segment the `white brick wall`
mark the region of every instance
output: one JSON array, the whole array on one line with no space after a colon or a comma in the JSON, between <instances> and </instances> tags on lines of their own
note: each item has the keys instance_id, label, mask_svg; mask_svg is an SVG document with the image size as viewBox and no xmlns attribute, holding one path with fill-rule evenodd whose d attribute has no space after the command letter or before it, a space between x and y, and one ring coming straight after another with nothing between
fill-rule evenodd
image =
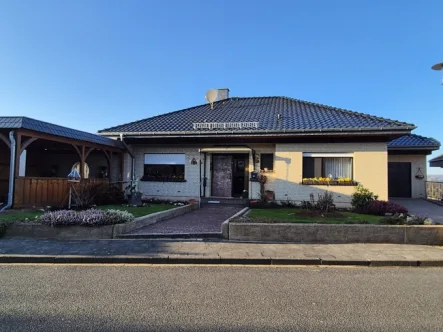
<instances>
[{"instance_id":1,"label":"white brick wall","mask_svg":"<svg viewBox=\"0 0 443 332\"><path fill-rule=\"evenodd\" d=\"M167 197L173 199L196 199L200 197L199 180L199 172L200 154L197 146L189 146L185 147L181 146L170 146L134 145L132 147L134 152L135 160L135 175L138 179L142 177L144 172L144 155L147 153L185 153L185 178L186 182L166 182L144 181L140 181L140 189L145 197ZM196 159L198 163L197 165L192 165L191 162L192 158ZM128 164L130 165L130 159Z\"/></svg>"}]
</instances>

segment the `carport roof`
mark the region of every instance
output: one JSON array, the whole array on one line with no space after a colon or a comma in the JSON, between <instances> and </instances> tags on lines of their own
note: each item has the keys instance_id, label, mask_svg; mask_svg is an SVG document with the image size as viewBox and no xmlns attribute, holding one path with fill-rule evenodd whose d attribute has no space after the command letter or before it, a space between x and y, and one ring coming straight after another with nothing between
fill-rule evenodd
<instances>
[{"instance_id":1,"label":"carport roof","mask_svg":"<svg viewBox=\"0 0 443 332\"><path fill-rule=\"evenodd\" d=\"M77 130L42 121L26 117L20 116L18 117L0 117L0 129L25 129L51 135L93 143L118 148L123 148L122 142L98 135Z\"/></svg>"}]
</instances>

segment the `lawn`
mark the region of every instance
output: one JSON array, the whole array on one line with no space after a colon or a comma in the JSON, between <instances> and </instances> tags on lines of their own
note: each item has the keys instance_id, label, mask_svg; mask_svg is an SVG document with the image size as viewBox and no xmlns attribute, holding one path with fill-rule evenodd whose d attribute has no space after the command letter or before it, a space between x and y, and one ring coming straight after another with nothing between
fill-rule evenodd
<instances>
[{"instance_id":1,"label":"lawn","mask_svg":"<svg viewBox=\"0 0 443 332\"><path fill-rule=\"evenodd\" d=\"M158 204L144 207L125 207L121 205L108 205L98 206L97 208L102 210L113 209L131 212L135 217L139 217L157 212L168 210L177 207L173 205L169 205ZM9 210L0 214L0 221L24 221L27 219L30 221L35 220L35 216L40 216L44 213L40 211L25 211Z\"/></svg>"},{"instance_id":2,"label":"lawn","mask_svg":"<svg viewBox=\"0 0 443 332\"><path fill-rule=\"evenodd\" d=\"M256 221L259 222L281 222L304 223L318 223L337 224L356 223L354 224L363 223L378 224L382 217L378 216L360 214L349 212L345 212L339 211L328 214L324 214L324 217L318 212L309 211L295 208L283 208L279 209L252 209L248 215L252 222Z\"/></svg>"},{"instance_id":3,"label":"lawn","mask_svg":"<svg viewBox=\"0 0 443 332\"><path fill-rule=\"evenodd\" d=\"M103 210L114 209L123 211L127 211L134 215L135 218L150 214L167 210L174 208L178 207L177 206L171 205L157 204L153 204L155 205L151 205L144 207L126 207L119 205L107 205L99 206L96 208Z\"/></svg>"},{"instance_id":4,"label":"lawn","mask_svg":"<svg viewBox=\"0 0 443 332\"><path fill-rule=\"evenodd\" d=\"M36 216L40 216L44 213L40 211L24 211L8 210L8 211L0 213L0 221L24 221L26 218L30 220L34 220Z\"/></svg>"}]
</instances>

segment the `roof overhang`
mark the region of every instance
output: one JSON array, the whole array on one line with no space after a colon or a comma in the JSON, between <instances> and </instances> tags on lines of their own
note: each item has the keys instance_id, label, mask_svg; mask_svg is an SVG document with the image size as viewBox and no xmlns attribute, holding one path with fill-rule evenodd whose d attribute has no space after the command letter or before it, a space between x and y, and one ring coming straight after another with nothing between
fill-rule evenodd
<instances>
[{"instance_id":1,"label":"roof overhang","mask_svg":"<svg viewBox=\"0 0 443 332\"><path fill-rule=\"evenodd\" d=\"M443 169L443 153L442 155L438 156L437 157L430 160L429 163L430 163L430 167L442 167Z\"/></svg>"},{"instance_id":2,"label":"roof overhang","mask_svg":"<svg viewBox=\"0 0 443 332\"><path fill-rule=\"evenodd\" d=\"M124 132L124 133L108 132L98 133L103 136L114 137L118 137L122 135L126 138L177 138L186 136L187 137L241 137L245 136L254 137L278 136L283 137L310 136L346 136L371 135L378 136L382 135L399 136L409 134L414 127L401 129L395 128L376 128L337 129L305 130L272 130L220 131L194 131L172 132Z\"/></svg>"}]
</instances>

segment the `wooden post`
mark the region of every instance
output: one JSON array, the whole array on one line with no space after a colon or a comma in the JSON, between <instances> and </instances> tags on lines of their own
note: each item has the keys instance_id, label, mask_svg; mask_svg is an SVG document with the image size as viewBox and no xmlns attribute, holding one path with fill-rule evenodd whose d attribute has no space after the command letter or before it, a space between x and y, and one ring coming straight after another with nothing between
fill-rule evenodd
<instances>
[{"instance_id":1,"label":"wooden post","mask_svg":"<svg viewBox=\"0 0 443 332\"><path fill-rule=\"evenodd\" d=\"M111 151L109 151L109 160L108 175L109 183L112 183L112 175L113 171L112 168L112 164L113 152Z\"/></svg>"},{"instance_id":2,"label":"wooden post","mask_svg":"<svg viewBox=\"0 0 443 332\"><path fill-rule=\"evenodd\" d=\"M16 148L15 167L15 177L18 177L20 168L20 160L21 148L21 144L22 136L20 132L18 130L16 140Z\"/></svg>"},{"instance_id":3,"label":"wooden post","mask_svg":"<svg viewBox=\"0 0 443 332\"><path fill-rule=\"evenodd\" d=\"M81 179L82 181L85 177L84 175L85 169L85 146L83 145L82 144L81 149L80 172Z\"/></svg>"},{"instance_id":4,"label":"wooden post","mask_svg":"<svg viewBox=\"0 0 443 332\"><path fill-rule=\"evenodd\" d=\"M120 153L120 177L119 181L124 181L124 153Z\"/></svg>"}]
</instances>

